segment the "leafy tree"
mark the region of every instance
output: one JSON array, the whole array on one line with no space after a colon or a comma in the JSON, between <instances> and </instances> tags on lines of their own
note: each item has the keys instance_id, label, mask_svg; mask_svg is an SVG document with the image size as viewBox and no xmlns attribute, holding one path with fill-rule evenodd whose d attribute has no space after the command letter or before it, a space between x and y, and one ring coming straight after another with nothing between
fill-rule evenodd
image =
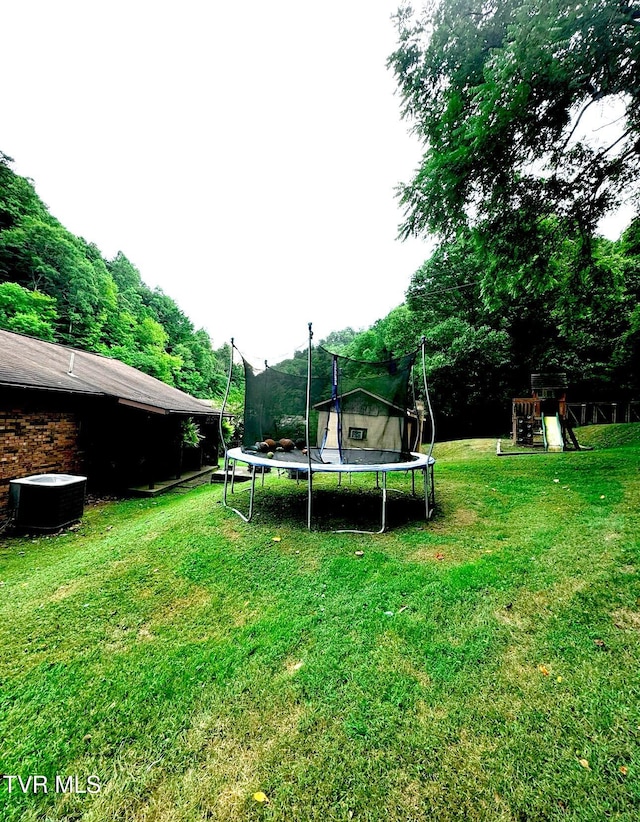
<instances>
[{"instance_id":1,"label":"leafy tree","mask_svg":"<svg viewBox=\"0 0 640 822\"><path fill-rule=\"evenodd\" d=\"M426 7L419 15L406 5L397 15L399 45L388 62L395 72L403 102L403 113L425 145L425 155L413 179L400 190L406 216L401 229L402 235L436 233L451 239L462 229L473 231L512 290L523 280L544 291L550 262L567 235L580 243L580 260L591 261L593 235L600 218L638 190L640 160L640 11L635 0L503 0L442 0ZM614 128L582 134L591 113L614 103L624 112ZM495 266L482 275L485 297L498 279ZM582 274L588 269L582 263L575 270Z\"/></svg>"},{"instance_id":2,"label":"leafy tree","mask_svg":"<svg viewBox=\"0 0 640 822\"><path fill-rule=\"evenodd\" d=\"M42 291L57 299L59 319L59 334L62 341L81 345L90 349L95 347L99 342L107 304L114 300L115 294L102 261L88 257L86 243L73 235L53 220L45 220L26 215L13 227L0 232L0 270L5 281L17 282L32 290Z\"/></svg>"},{"instance_id":3,"label":"leafy tree","mask_svg":"<svg viewBox=\"0 0 640 822\"><path fill-rule=\"evenodd\" d=\"M511 356L509 335L503 330L496 330L487 325L475 327L458 317L450 317L427 331L426 347L427 351L426 365L440 437L445 437L485 433L492 430L503 430L507 421Z\"/></svg>"},{"instance_id":4,"label":"leafy tree","mask_svg":"<svg viewBox=\"0 0 640 822\"><path fill-rule=\"evenodd\" d=\"M620 253L618 259L622 269L624 286L621 290L618 312L618 316L622 326L620 334L615 341L612 362L614 377L621 387L630 395L640 391L640 218L636 218L615 245L615 249Z\"/></svg>"},{"instance_id":5,"label":"leafy tree","mask_svg":"<svg viewBox=\"0 0 640 822\"><path fill-rule=\"evenodd\" d=\"M353 328L348 327L339 331L333 331L328 334L326 338L321 340L319 345L335 353L341 353L352 341L356 337L357 333Z\"/></svg>"},{"instance_id":6,"label":"leafy tree","mask_svg":"<svg viewBox=\"0 0 640 822\"><path fill-rule=\"evenodd\" d=\"M177 375L182 365L182 360L178 355L170 354L166 350L166 343L168 336L163 327L157 321L150 317L146 317L142 320L132 323L130 336L123 345L115 346L110 349L108 353L113 356L134 367L171 385L176 385Z\"/></svg>"},{"instance_id":7,"label":"leafy tree","mask_svg":"<svg viewBox=\"0 0 640 822\"><path fill-rule=\"evenodd\" d=\"M47 214L46 208L38 196L31 181L15 174L10 167L12 159L0 151L0 231L14 226L24 214L44 218Z\"/></svg>"},{"instance_id":8,"label":"leafy tree","mask_svg":"<svg viewBox=\"0 0 640 822\"><path fill-rule=\"evenodd\" d=\"M143 292L143 302L150 310L155 319L162 324L167 333L169 346L174 346L189 342L194 334L194 328L192 323L171 297L165 294L159 287L151 291L145 288Z\"/></svg>"},{"instance_id":9,"label":"leafy tree","mask_svg":"<svg viewBox=\"0 0 640 822\"><path fill-rule=\"evenodd\" d=\"M0 327L10 331L27 334L44 340L53 341L57 316L55 299L39 292L30 291L13 282L0 283Z\"/></svg>"},{"instance_id":10,"label":"leafy tree","mask_svg":"<svg viewBox=\"0 0 640 822\"><path fill-rule=\"evenodd\" d=\"M125 311L133 317L140 317L144 315L142 296L145 288L138 270L120 250L112 261L107 261L106 266L117 288L118 294L118 305L120 311Z\"/></svg>"}]
</instances>

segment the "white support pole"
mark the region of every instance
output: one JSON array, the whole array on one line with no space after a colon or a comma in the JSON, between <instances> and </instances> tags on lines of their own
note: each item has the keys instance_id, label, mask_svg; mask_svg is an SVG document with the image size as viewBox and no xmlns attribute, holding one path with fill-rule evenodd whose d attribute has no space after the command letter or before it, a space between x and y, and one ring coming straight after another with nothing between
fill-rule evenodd
<instances>
[{"instance_id":1,"label":"white support pole","mask_svg":"<svg viewBox=\"0 0 640 822\"><path fill-rule=\"evenodd\" d=\"M225 469L227 464L227 451L228 451L226 443L224 439L223 422L224 413L229 396L232 377L234 354L234 338L231 338L230 349L230 359L228 379L219 420L219 431L220 439L224 449L225 459Z\"/></svg>"},{"instance_id":2,"label":"white support pole","mask_svg":"<svg viewBox=\"0 0 640 822\"><path fill-rule=\"evenodd\" d=\"M426 337L422 336L421 346L423 377L425 393L431 426L431 438L429 452L428 451L429 462L424 470L426 517L428 521L432 517L435 505L435 494L432 457L435 441L435 423L426 374Z\"/></svg>"},{"instance_id":3,"label":"white support pole","mask_svg":"<svg viewBox=\"0 0 640 822\"><path fill-rule=\"evenodd\" d=\"M254 502L255 486L255 470L251 470L250 498L248 515L243 514L240 510L228 504L227 499L227 482L225 477L223 493L223 505L228 508L240 517L245 522L249 523L252 519ZM234 493L234 483L236 464L236 460L233 461L231 488L231 492Z\"/></svg>"},{"instance_id":4,"label":"white support pole","mask_svg":"<svg viewBox=\"0 0 640 822\"><path fill-rule=\"evenodd\" d=\"M306 404L305 429L308 464L308 483L307 514L307 526L309 531L311 531L312 506L312 467L310 437L310 415L311 393L312 365L311 361L313 332L312 331L312 323L308 323L308 330L309 334L308 343L308 356L307 379Z\"/></svg>"},{"instance_id":5,"label":"white support pole","mask_svg":"<svg viewBox=\"0 0 640 822\"><path fill-rule=\"evenodd\" d=\"M230 358L229 371L226 389L219 419L219 435L224 451L224 475L223 498L223 505L227 508L227 489L229 465L228 450L224 437L223 423L224 413L230 390L232 377L234 354L234 339L232 336L230 346Z\"/></svg>"},{"instance_id":6,"label":"white support pole","mask_svg":"<svg viewBox=\"0 0 640 822\"><path fill-rule=\"evenodd\" d=\"M428 468L426 465L423 470L424 491L425 507L425 518L427 522L430 518L429 491Z\"/></svg>"},{"instance_id":7,"label":"white support pole","mask_svg":"<svg viewBox=\"0 0 640 822\"><path fill-rule=\"evenodd\" d=\"M382 473L382 519L380 533L384 532L386 528L386 520L387 498L387 475L386 471Z\"/></svg>"},{"instance_id":8,"label":"white support pole","mask_svg":"<svg viewBox=\"0 0 640 822\"><path fill-rule=\"evenodd\" d=\"M435 439L435 423L426 374L426 337L423 336L421 342L421 353L423 376L423 380L425 392L425 397L427 404L431 426L431 437L430 448L428 454L429 458L431 458L434 447Z\"/></svg>"}]
</instances>

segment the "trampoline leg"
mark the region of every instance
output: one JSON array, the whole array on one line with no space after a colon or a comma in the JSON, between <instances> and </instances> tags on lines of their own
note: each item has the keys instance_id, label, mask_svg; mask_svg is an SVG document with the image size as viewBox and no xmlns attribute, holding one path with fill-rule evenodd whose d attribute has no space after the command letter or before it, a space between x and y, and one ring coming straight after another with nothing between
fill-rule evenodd
<instances>
[{"instance_id":1,"label":"trampoline leg","mask_svg":"<svg viewBox=\"0 0 640 822\"><path fill-rule=\"evenodd\" d=\"M433 466L425 466L423 469L425 505L425 509L426 521L430 520L433 515L435 503L435 497L433 483Z\"/></svg>"},{"instance_id":2,"label":"trampoline leg","mask_svg":"<svg viewBox=\"0 0 640 822\"><path fill-rule=\"evenodd\" d=\"M256 478L255 465L252 473L250 495L249 511L248 515L245 519L245 521L250 522L252 518L253 512L254 499L255 491L255 482ZM263 475L263 481L264 479L264 473Z\"/></svg>"},{"instance_id":3,"label":"trampoline leg","mask_svg":"<svg viewBox=\"0 0 640 822\"><path fill-rule=\"evenodd\" d=\"M387 497L387 484L386 480L387 476L386 472L383 472L382 479L382 509L381 528L379 533L383 533L386 528L386 519Z\"/></svg>"},{"instance_id":4,"label":"trampoline leg","mask_svg":"<svg viewBox=\"0 0 640 822\"><path fill-rule=\"evenodd\" d=\"M423 470L424 497L425 501L425 517L428 522L429 519L429 497L428 478L427 469L425 466L422 470Z\"/></svg>"},{"instance_id":5,"label":"trampoline leg","mask_svg":"<svg viewBox=\"0 0 640 822\"><path fill-rule=\"evenodd\" d=\"M386 472L382 472L382 492L381 515L381 528L377 531L368 531L356 529L339 529L334 531L334 533L345 533L368 534L372 535L385 533L386 527L387 501L387 493ZM349 477L351 478L351 473L349 473Z\"/></svg>"},{"instance_id":6,"label":"trampoline leg","mask_svg":"<svg viewBox=\"0 0 640 822\"><path fill-rule=\"evenodd\" d=\"M227 488L228 480L229 460L227 455L225 452L224 469L223 494L223 503L226 507L227 503Z\"/></svg>"},{"instance_id":7,"label":"trampoline leg","mask_svg":"<svg viewBox=\"0 0 640 822\"><path fill-rule=\"evenodd\" d=\"M431 509L430 518L433 514L435 509L435 492L434 471L433 464L428 467L430 478L430 495Z\"/></svg>"},{"instance_id":8,"label":"trampoline leg","mask_svg":"<svg viewBox=\"0 0 640 822\"><path fill-rule=\"evenodd\" d=\"M227 499L227 482L228 462L225 458L225 477L223 489L223 505L231 510L238 515L241 519L247 523L251 521L253 513L256 474L254 469L251 473L250 500L248 517L236 508L228 504ZM236 462L234 459L233 463L231 485L231 492L234 493L234 483Z\"/></svg>"},{"instance_id":9,"label":"trampoline leg","mask_svg":"<svg viewBox=\"0 0 640 822\"><path fill-rule=\"evenodd\" d=\"M416 497L415 496L415 470L411 470L412 484L412 496Z\"/></svg>"}]
</instances>

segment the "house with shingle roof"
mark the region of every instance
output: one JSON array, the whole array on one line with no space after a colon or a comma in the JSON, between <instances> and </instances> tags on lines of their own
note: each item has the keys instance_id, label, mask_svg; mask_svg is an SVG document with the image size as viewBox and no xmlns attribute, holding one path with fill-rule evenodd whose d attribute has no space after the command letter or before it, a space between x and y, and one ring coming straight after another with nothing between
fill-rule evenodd
<instances>
[{"instance_id":1,"label":"house with shingle roof","mask_svg":"<svg viewBox=\"0 0 640 822\"><path fill-rule=\"evenodd\" d=\"M217 464L218 433L220 412L205 400L198 399L115 359L0 329L0 511L7 506L9 480L38 473L76 473L87 476L89 489L118 491L180 477L183 472ZM184 448L182 432L184 423L190 419L197 423L203 438L199 448Z\"/></svg>"}]
</instances>

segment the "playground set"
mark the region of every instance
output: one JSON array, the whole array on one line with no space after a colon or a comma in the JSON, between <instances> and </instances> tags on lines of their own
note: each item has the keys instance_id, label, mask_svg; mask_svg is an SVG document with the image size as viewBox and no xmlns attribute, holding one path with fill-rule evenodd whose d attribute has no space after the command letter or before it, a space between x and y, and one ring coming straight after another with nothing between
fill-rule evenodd
<instances>
[{"instance_id":1,"label":"playground set","mask_svg":"<svg viewBox=\"0 0 640 822\"><path fill-rule=\"evenodd\" d=\"M567 397L567 378L565 373L542 373L531 375L532 396L525 398L513 398L512 403L512 444L532 449L542 448L546 451L562 451L568 448L581 449L568 416Z\"/></svg>"}]
</instances>

